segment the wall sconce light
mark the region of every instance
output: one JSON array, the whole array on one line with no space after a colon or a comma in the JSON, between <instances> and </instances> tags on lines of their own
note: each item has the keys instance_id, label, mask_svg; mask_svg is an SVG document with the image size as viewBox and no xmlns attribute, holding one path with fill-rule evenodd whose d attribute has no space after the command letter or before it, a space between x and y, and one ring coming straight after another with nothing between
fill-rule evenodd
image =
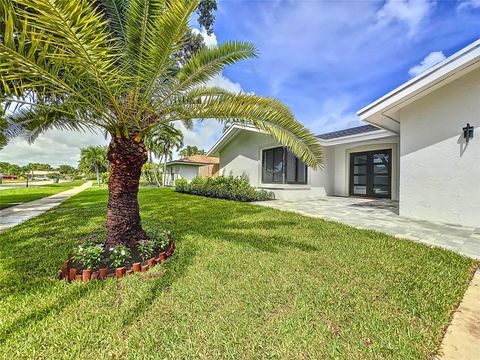
<instances>
[{"instance_id":1,"label":"wall sconce light","mask_svg":"<svg viewBox=\"0 0 480 360\"><path fill-rule=\"evenodd\" d=\"M467 144L471 138L472 139L474 135L474 126L473 126L468 123L467 123L465 127L463 127L463 134L464 138L466 141Z\"/></svg>"}]
</instances>

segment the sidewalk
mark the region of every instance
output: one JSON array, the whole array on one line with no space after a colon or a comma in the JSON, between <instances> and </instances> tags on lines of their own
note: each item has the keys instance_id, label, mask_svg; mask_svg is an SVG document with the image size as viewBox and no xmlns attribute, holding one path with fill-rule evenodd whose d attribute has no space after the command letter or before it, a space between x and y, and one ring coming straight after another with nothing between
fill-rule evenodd
<instances>
[{"instance_id":1,"label":"sidewalk","mask_svg":"<svg viewBox=\"0 0 480 360\"><path fill-rule=\"evenodd\" d=\"M465 294L463 299L453 317L453 319L446 332L440 350L440 355L433 358L436 360L474 360L480 358L480 271L478 268Z\"/></svg>"},{"instance_id":2,"label":"sidewalk","mask_svg":"<svg viewBox=\"0 0 480 360\"><path fill-rule=\"evenodd\" d=\"M29 202L2 210L0 210L0 232L17 225L27 220L42 214L47 211L59 205L66 200L75 195L88 188L92 185L92 181L89 181L82 185L51 196Z\"/></svg>"}]
</instances>

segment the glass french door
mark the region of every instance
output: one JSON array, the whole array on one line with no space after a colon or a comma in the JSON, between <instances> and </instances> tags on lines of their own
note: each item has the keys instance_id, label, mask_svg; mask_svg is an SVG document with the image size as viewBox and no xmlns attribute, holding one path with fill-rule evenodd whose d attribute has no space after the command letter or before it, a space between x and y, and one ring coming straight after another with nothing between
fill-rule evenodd
<instances>
[{"instance_id":1,"label":"glass french door","mask_svg":"<svg viewBox=\"0 0 480 360\"><path fill-rule=\"evenodd\" d=\"M350 153L350 196L356 196L387 198L391 198L391 148L384 150L379 150L355 153Z\"/></svg>"}]
</instances>

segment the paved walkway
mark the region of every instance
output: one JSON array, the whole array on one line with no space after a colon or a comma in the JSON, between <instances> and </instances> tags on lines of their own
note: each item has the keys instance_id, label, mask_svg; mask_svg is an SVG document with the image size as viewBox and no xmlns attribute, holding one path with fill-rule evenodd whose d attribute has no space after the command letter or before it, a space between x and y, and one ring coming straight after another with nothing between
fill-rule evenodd
<instances>
[{"instance_id":1,"label":"paved walkway","mask_svg":"<svg viewBox=\"0 0 480 360\"><path fill-rule=\"evenodd\" d=\"M324 197L297 201L277 200L255 203L260 205L299 213L311 216L339 222L355 227L380 231L394 236L448 249L469 257L480 260L480 228L466 227L410 219L398 216L398 201L365 199L346 197Z\"/></svg>"},{"instance_id":2,"label":"paved walkway","mask_svg":"<svg viewBox=\"0 0 480 360\"><path fill-rule=\"evenodd\" d=\"M465 294L463 299L454 315L451 323L447 329L440 348L440 354L434 359L449 360L467 360L480 359L480 270L477 269Z\"/></svg>"},{"instance_id":3,"label":"paved walkway","mask_svg":"<svg viewBox=\"0 0 480 360\"><path fill-rule=\"evenodd\" d=\"M29 219L40 215L54 207L59 205L66 200L84 190L92 185L92 181L89 181L82 185L41 199L36 200L2 210L0 210L0 232L17 225Z\"/></svg>"}]
</instances>

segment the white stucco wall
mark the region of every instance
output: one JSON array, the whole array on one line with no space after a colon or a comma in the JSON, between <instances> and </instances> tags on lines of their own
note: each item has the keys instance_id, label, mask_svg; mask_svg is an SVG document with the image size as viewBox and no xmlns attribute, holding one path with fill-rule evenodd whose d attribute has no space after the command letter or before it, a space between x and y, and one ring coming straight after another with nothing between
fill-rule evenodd
<instances>
[{"instance_id":1,"label":"white stucco wall","mask_svg":"<svg viewBox=\"0 0 480 360\"><path fill-rule=\"evenodd\" d=\"M199 166L197 165L191 165L173 164L175 165L171 165L167 166L167 183L171 185L175 185L171 182L170 176L173 169L174 176L174 179L178 179L178 178L187 180L189 182L194 178L198 176L198 170Z\"/></svg>"},{"instance_id":2,"label":"white stucco wall","mask_svg":"<svg viewBox=\"0 0 480 360\"><path fill-rule=\"evenodd\" d=\"M253 186L270 190L275 192L277 199L297 199L330 195L349 196L349 162L350 152L386 149L392 149L392 199L398 199L398 136L394 136L376 140L363 141L346 144L324 147L324 168L315 170L308 168L307 185L281 184L262 184L261 179L261 150L281 145L270 136L259 133L243 131L224 147L220 154L220 175L229 176L246 176Z\"/></svg>"},{"instance_id":3,"label":"white stucco wall","mask_svg":"<svg viewBox=\"0 0 480 360\"><path fill-rule=\"evenodd\" d=\"M400 151L400 215L433 221L480 227L480 70L475 70L402 109L400 113L400 132L401 136ZM462 128L468 123L475 126L475 134L467 146L463 138Z\"/></svg>"}]
</instances>

